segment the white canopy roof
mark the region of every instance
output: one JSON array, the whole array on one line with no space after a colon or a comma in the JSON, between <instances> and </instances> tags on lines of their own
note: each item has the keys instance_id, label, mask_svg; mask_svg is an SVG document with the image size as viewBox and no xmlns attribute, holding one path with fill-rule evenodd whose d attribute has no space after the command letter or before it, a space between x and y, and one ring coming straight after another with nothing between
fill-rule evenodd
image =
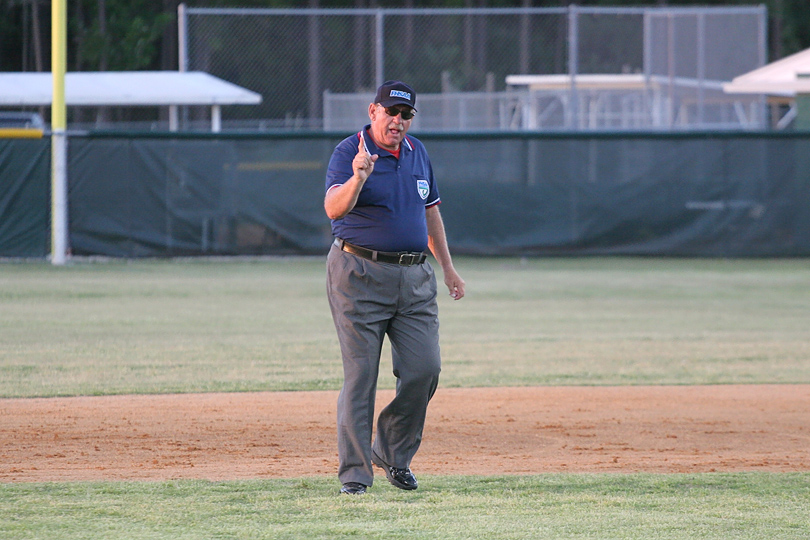
<instances>
[{"instance_id":1,"label":"white canopy roof","mask_svg":"<svg viewBox=\"0 0 810 540\"><path fill-rule=\"evenodd\" d=\"M723 86L726 93L761 94L792 97L798 94L810 94L810 48L737 77Z\"/></svg>"},{"instance_id":2,"label":"white canopy roof","mask_svg":"<svg viewBox=\"0 0 810 540\"><path fill-rule=\"evenodd\" d=\"M574 79L578 88L584 88L604 90L609 89L637 89L645 87L646 80L644 75L638 74L578 74ZM572 87L572 78L569 74L531 75L521 74L519 75L507 75L505 81L508 86L525 86L532 90L566 90Z\"/></svg>"},{"instance_id":3,"label":"white canopy roof","mask_svg":"<svg viewBox=\"0 0 810 540\"><path fill-rule=\"evenodd\" d=\"M128 72L68 72L65 78L65 97L67 106L150 106L259 104L262 99L261 95L203 72L149 71L132 71ZM0 72L0 106L50 106L52 102L52 80L50 72Z\"/></svg>"}]
</instances>

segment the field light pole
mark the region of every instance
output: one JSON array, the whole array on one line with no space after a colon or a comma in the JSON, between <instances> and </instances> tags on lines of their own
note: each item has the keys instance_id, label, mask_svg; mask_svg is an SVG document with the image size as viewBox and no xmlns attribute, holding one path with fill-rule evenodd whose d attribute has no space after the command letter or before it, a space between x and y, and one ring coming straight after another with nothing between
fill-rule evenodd
<instances>
[{"instance_id":1,"label":"field light pole","mask_svg":"<svg viewBox=\"0 0 810 540\"><path fill-rule=\"evenodd\" d=\"M67 151L65 87L67 31L66 0L52 0L52 83L53 89L51 111L51 140L52 158L51 169L52 173L51 192L51 264L56 265L65 265L67 256Z\"/></svg>"}]
</instances>

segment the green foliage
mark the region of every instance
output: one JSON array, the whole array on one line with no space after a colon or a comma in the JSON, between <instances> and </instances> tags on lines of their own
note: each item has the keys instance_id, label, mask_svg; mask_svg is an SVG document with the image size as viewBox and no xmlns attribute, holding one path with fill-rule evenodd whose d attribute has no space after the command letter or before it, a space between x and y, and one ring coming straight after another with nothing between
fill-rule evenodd
<instances>
[{"instance_id":1,"label":"green foliage","mask_svg":"<svg viewBox=\"0 0 810 540\"><path fill-rule=\"evenodd\" d=\"M69 35L68 64L70 70L121 70L166 69L176 65L176 13L178 0L77 0L68 2ZM464 57L471 51L462 51L460 32L444 21L437 30L448 37L447 45L425 49L422 44L428 40L415 39L404 53L388 48L386 61L387 71L410 81L423 91L438 92L442 81L426 65L456 66L446 70L452 87L459 90L480 90L486 86L488 71L500 82L505 74L518 72L518 54L512 39L490 34L486 43L475 42L476 55L486 53L489 57L503 59L497 66L484 68ZM300 46L308 32L290 28L284 35L255 40L249 48L222 40L223 48L217 49L215 40L210 51L209 69L233 82L268 96L307 63L307 48ZM47 69L50 64L50 15L47 4L30 0L6 0L0 3L0 71ZM769 16L769 60L775 60L810 46L810 4L804 0L765 0ZM370 80L368 73L360 77L347 75L353 68L347 60L345 45L362 39L350 24L349 31L321 28L323 48L322 79L331 92L355 92L356 80ZM605 44L604 51L624 50L624 54L604 56L625 58L621 65L613 65L596 53L580 59L580 68L586 71L637 71L643 62L635 56L640 36L627 34L618 28L605 35L587 31L581 39ZM402 8L401 0L381 0L377 2L341 0L192 0L185 3L190 7L295 8L320 7L326 8L367 7ZM534 20L532 31L549 37L531 52L529 70L538 73L565 73L565 27L558 24L547 25ZM307 92L291 93L286 99L268 99L255 108L231 107L226 113L233 118L259 116L268 118L319 115L310 108ZM763 0L581 0L573 3L582 6L700 6L761 5ZM459 0L413 0L411 7L423 8L464 7L523 7L523 0L483 0L470 3ZM40 51L35 55L32 5L38 6ZM528 3L535 7L565 7L572 3L567 0L534 0ZM153 110L128 115L152 117ZM266 64L269 58L278 58L273 66ZM367 58L365 70L370 68L373 59ZM402 30L391 28L389 34ZM261 64L262 70L252 69Z\"/></svg>"},{"instance_id":2,"label":"green foliage","mask_svg":"<svg viewBox=\"0 0 810 540\"><path fill-rule=\"evenodd\" d=\"M82 69L99 69L105 62L108 70L129 70L160 67L161 48L175 45L161 42L161 36L166 26L176 24L176 2L156 2L149 0L81 0L80 10L73 2L69 2L68 14L73 46L69 52L69 65L74 66L76 57L86 64ZM783 56L810 47L810 4L804 0L765 0L770 19L771 55L776 51ZM0 69L12 71L21 70L20 43L25 33L21 27L24 20L23 10L30 10L30 4L20 0L6 0L0 4ZM587 6L705 6L760 5L764 0L580 0L576 5ZM193 0L186 3L191 7L286 7L303 8L313 6L309 0ZM482 75L461 67L458 72L453 74L454 82L460 87L471 86L480 87ZM467 7L470 3L457 0L414 0L413 7ZM474 3L475 7L520 7L524 5L522 0L487 0ZM42 39L48 56L49 15L43 4L40 9ZM315 4L321 7L356 7L356 3L350 0L320 0ZM564 7L572 3L566 0L531 1L534 7ZM384 0L373 4L381 7L394 8L403 7L400 0ZM103 3L106 8L105 30L100 23L98 12ZM403 72L412 80L418 79L418 73Z\"/></svg>"},{"instance_id":3,"label":"green foliage","mask_svg":"<svg viewBox=\"0 0 810 540\"><path fill-rule=\"evenodd\" d=\"M160 12L160 4L147 0L129 0L122 2L111 0L104 0L106 17L103 23L99 20L98 11L101 3L85 0L86 18L90 23L87 27L75 29L84 37L79 43L79 50L75 52L86 61L85 69L97 70L104 66L111 71L124 71L158 67L160 41L165 27L175 21L174 14Z\"/></svg>"},{"instance_id":4,"label":"green foliage","mask_svg":"<svg viewBox=\"0 0 810 540\"><path fill-rule=\"evenodd\" d=\"M0 3L0 71L20 71L21 67L22 59L21 41L22 33L20 13L13 10L4 3Z\"/></svg>"},{"instance_id":5,"label":"green foliage","mask_svg":"<svg viewBox=\"0 0 810 540\"><path fill-rule=\"evenodd\" d=\"M334 540L339 538L452 540L550 538L650 539L807 539L810 529L806 513L810 500L810 474L737 473L694 475L551 475L516 477L420 477L420 490L405 493L383 482L361 497L339 496L336 480L320 478L227 482L188 481L107 483L0 484L0 537L21 540L46 539L179 539L222 538Z\"/></svg>"},{"instance_id":6,"label":"green foliage","mask_svg":"<svg viewBox=\"0 0 810 540\"><path fill-rule=\"evenodd\" d=\"M772 15L772 20L779 20L781 28L782 45L785 55L802 50L810 46L810 4L804 0L771 0L769 4L769 11Z\"/></svg>"}]
</instances>

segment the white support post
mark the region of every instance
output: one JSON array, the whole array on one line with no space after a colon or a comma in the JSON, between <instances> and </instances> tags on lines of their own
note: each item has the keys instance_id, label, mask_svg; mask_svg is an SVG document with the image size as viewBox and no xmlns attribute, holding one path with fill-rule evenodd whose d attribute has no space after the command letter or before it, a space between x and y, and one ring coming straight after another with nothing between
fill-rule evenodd
<instances>
[{"instance_id":1,"label":"white support post","mask_svg":"<svg viewBox=\"0 0 810 540\"><path fill-rule=\"evenodd\" d=\"M217 133L221 132L221 106L217 104L218 105L212 105L211 110L211 126L212 132Z\"/></svg>"},{"instance_id":2,"label":"white support post","mask_svg":"<svg viewBox=\"0 0 810 540\"><path fill-rule=\"evenodd\" d=\"M178 131L179 122L178 109L178 105L169 105L169 129L172 133Z\"/></svg>"}]
</instances>

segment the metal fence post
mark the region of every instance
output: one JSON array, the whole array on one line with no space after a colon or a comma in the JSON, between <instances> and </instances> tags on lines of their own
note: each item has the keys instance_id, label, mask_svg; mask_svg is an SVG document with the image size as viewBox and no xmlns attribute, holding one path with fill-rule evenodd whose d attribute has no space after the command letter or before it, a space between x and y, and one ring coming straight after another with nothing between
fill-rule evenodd
<instances>
[{"instance_id":1,"label":"metal fence post","mask_svg":"<svg viewBox=\"0 0 810 540\"><path fill-rule=\"evenodd\" d=\"M317 12L313 11L307 15L308 45L308 107L309 121L313 123L322 116L322 112L321 101L322 97L321 80L321 54L320 21L318 17Z\"/></svg>"},{"instance_id":2,"label":"metal fence post","mask_svg":"<svg viewBox=\"0 0 810 540\"><path fill-rule=\"evenodd\" d=\"M188 16L185 3L180 3L177 8L178 26L178 71L185 72L188 70ZM176 105L169 105L169 131L178 131L179 127L179 107Z\"/></svg>"},{"instance_id":3,"label":"metal fence post","mask_svg":"<svg viewBox=\"0 0 810 540\"><path fill-rule=\"evenodd\" d=\"M656 119L653 113L651 92L653 91L652 82L652 21L651 12L646 8L643 13L643 69L645 89L642 98L644 114L648 116L650 125L656 126Z\"/></svg>"},{"instance_id":4,"label":"metal fence post","mask_svg":"<svg viewBox=\"0 0 810 540\"><path fill-rule=\"evenodd\" d=\"M572 4L568 9L568 44L569 48L568 67L570 82L570 98L568 117L566 124L569 129L576 129L578 124L579 112L578 96L576 78L578 70L578 19L577 6Z\"/></svg>"},{"instance_id":5,"label":"metal fence post","mask_svg":"<svg viewBox=\"0 0 810 540\"><path fill-rule=\"evenodd\" d=\"M177 8L178 26L178 71L185 72L188 68L188 21L185 3L180 3Z\"/></svg>"},{"instance_id":6,"label":"metal fence post","mask_svg":"<svg viewBox=\"0 0 810 540\"><path fill-rule=\"evenodd\" d=\"M764 3L759 5L759 27L758 31L759 39L759 66L764 66L768 60L767 56L768 38L768 16L767 7ZM761 116L760 125L765 125L766 119L767 97L763 94L759 99L759 111Z\"/></svg>"},{"instance_id":7,"label":"metal fence post","mask_svg":"<svg viewBox=\"0 0 810 540\"><path fill-rule=\"evenodd\" d=\"M378 87L385 81L384 76L384 12L382 8L377 8L375 15L375 86Z\"/></svg>"},{"instance_id":8,"label":"metal fence post","mask_svg":"<svg viewBox=\"0 0 810 540\"><path fill-rule=\"evenodd\" d=\"M706 76L705 71L706 59L705 12L701 11L697 16L697 74L697 79L698 121L702 124L705 118L705 82Z\"/></svg>"},{"instance_id":9,"label":"metal fence post","mask_svg":"<svg viewBox=\"0 0 810 540\"><path fill-rule=\"evenodd\" d=\"M668 73L667 112L667 127L672 129L674 125L674 89L676 72L675 71L675 21L673 13L667 11L667 69Z\"/></svg>"}]
</instances>

